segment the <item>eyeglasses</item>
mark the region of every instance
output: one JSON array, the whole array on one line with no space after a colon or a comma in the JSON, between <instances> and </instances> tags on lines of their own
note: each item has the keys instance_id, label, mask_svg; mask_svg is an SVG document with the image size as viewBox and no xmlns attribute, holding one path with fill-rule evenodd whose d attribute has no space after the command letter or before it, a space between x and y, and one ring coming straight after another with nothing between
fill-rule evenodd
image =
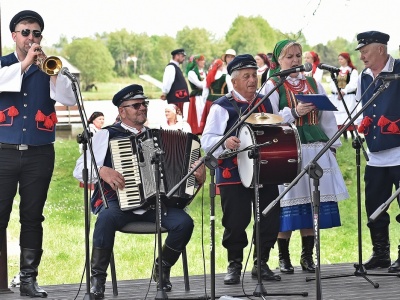
<instances>
[{"instance_id":1,"label":"eyeglasses","mask_svg":"<svg viewBox=\"0 0 400 300\"><path fill-rule=\"evenodd\" d=\"M148 107L149 101L143 101L143 102L131 104L122 106L122 107L126 108L124 107L131 107L137 110L140 109L141 105L142 105L146 108Z\"/></svg>"},{"instance_id":2,"label":"eyeglasses","mask_svg":"<svg viewBox=\"0 0 400 300\"><path fill-rule=\"evenodd\" d=\"M31 31L30 29L24 29L20 31L14 31L17 32L21 32L21 35L25 37L28 37L30 35ZM32 32L33 36L37 38L41 37L42 33L41 31L37 30L33 30Z\"/></svg>"}]
</instances>

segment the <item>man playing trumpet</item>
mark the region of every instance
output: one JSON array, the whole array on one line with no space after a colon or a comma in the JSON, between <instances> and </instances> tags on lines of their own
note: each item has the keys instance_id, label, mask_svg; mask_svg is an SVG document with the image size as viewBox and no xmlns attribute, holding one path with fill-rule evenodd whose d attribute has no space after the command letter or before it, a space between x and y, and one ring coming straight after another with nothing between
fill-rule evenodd
<instances>
[{"instance_id":1,"label":"man playing trumpet","mask_svg":"<svg viewBox=\"0 0 400 300\"><path fill-rule=\"evenodd\" d=\"M74 105L76 101L71 87L71 83L67 77L59 73L55 76L51 76L41 71L35 63L39 54L43 55L40 45L44 23L42 17L34 11L24 10L15 15L12 19L9 27L16 46L14 53L0 57L0 207L0 245L3 245L13 202L18 186L20 198L20 221L21 225L20 240L20 292L22 296L39 297L48 297L46 291L39 287L36 280L43 250L42 249L43 231L42 224L44 220L43 211L54 166L54 156L55 126L57 121L54 105L55 100L65 105Z\"/></svg>"}]
</instances>

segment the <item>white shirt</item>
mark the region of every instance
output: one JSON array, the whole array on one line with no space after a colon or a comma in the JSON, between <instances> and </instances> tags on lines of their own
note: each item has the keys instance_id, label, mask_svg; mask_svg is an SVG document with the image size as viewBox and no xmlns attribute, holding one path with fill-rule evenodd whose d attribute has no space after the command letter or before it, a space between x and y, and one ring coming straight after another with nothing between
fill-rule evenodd
<instances>
[{"instance_id":1,"label":"white shirt","mask_svg":"<svg viewBox=\"0 0 400 300\"><path fill-rule=\"evenodd\" d=\"M219 105L212 105L210 110L204 130L201 139L201 144L203 149L207 152L216 144L220 141L224 134L229 118L229 114L227 110ZM234 93L237 100L248 103L246 99L233 89L233 93ZM218 157L224 150L221 145L213 154L214 157Z\"/></svg>"},{"instance_id":2,"label":"white shirt","mask_svg":"<svg viewBox=\"0 0 400 300\"><path fill-rule=\"evenodd\" d=\"M21 62L8 66L0 67L0 92L20 92L23 78L22 66ZM72 106L76 103L76 99L72 88L72 84L66 75L62 75L60 71L57 76L57 83L55 86L50 79L50 98L60 103L68 106ZM15 51L14 54L18 60L18 57Z\"/></svg>"}]
</instances>

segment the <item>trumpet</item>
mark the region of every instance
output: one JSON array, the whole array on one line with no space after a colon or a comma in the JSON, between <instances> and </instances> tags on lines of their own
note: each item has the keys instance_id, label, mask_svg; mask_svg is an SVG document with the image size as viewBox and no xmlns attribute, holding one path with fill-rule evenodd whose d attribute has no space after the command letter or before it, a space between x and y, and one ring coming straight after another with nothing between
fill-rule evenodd
<instances>
[{"instance_id":1,"label":"trumpet","mask_svg":"<svg viewBox=\"0 0 400 300\"><path fill-rule=\"evenodd\" d=\"M60 71L62 67L62 62L59 58L55 56L51 56L47 57L41 49L37 50L38 52L36 60L36 64L40 70L50 76L57 75ZM31 43L30 46L32 45Z\"/></svg>"}]
</instances>

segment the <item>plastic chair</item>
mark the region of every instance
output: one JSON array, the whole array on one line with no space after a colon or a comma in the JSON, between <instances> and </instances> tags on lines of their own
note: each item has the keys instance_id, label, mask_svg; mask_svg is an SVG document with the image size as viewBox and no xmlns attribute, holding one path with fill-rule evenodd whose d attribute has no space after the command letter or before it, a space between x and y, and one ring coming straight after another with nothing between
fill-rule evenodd
<instances>
[{"instance_id":1,"label":"plastic chair","mask_svg":"<svg viewBox=\"0 0 400 300\"><path fill-rule=\"evenodd\" d=\"M134 234L157 234L156 228L156 224L151 222L139 221L141 222L131 222L127 224L119 231L123 233ZM118 291L116 274L115 265L114 254L112 251L110 262L111 277L112 279L113 295L116 296L118 295ZM187 262L187 258L186 249L182 250L182 257L184 277L185 291L190 291L189 279ZM161 227L161 232L163 233L167 232L166 228Z\"/></svg>"}]
</instances>

